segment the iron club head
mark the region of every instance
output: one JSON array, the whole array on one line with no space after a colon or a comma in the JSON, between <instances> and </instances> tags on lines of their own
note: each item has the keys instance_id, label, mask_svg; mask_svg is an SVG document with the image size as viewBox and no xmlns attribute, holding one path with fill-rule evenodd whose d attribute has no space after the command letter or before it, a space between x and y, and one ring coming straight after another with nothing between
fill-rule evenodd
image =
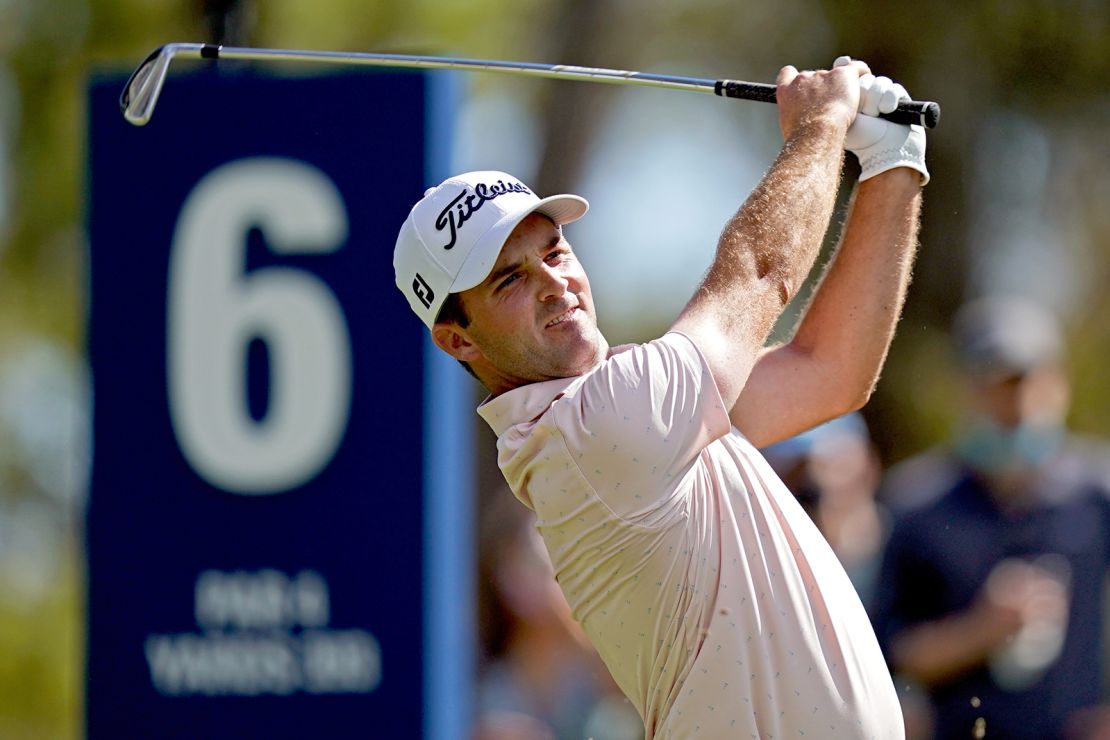
<instances>
[{"instance_id":1,"label":"iron club head","mask_svg":"<svg viewBox=\"0 0 1110 740\"><path fill-rule=\"evenodd\" d=\"M121 111L127 121L138 126L145 125L150 119L166 79L169 67L173 57L183 52L194 52L199 59L203 44L195 43L177 43L165 45L153 51L131 75L123 90L120 100Z\"/></svg>"}]
</instances>

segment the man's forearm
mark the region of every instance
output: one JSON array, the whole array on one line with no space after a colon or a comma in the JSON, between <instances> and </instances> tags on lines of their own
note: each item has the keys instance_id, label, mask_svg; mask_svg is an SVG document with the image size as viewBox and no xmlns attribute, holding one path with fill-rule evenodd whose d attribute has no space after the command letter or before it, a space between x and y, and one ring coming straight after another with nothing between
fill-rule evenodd
<instances>
[{"instance_id":1,"label":"man's forearm","mask_svg":"<svg viewBox=\"0 0 1110 740\"><path fill-rule=\"evenodd\" d=\"M738 321L755 322L749 325L757 343L764 341L784 307L807 276L816 258L833 209L842 159L842 132L821 123L814 123L799 131L786 143L770 170L724 229L718 245L716 257L700 290L712 294L719 305L728 306L727 312Z\"/></svg>"},{"instance_id":2,"label":"man's forearm","mask_svg":"<svg viewBox=\"0 0 1110 740\"><path fill-rule=\"evenodd\" d=\"M983 617L973 609L966 612L956 613L934 621L916 625L907 629L892 640L889 657L894 670L926 685L941 683L982 665L993 650L1002 645L1012 632L998 621Z\"/></svg>"},{"instance_id":3,"label":"man's forearm","mask_svg":"<svg viewBox=\"0 0 1110 740\"><path fill-rule=\"evenodd\" d=\"M842 388L850 397L844 401L853 406L862 405L872 391L886 356L905 298L915 256L921 199L920 177L916 171L899 168L860 183L853 199L838 251L817 289L791 343L798 349L809 353L836 377L832 388Z\"/></svg>"},{"instance_id":4,"label":"man's forearm","mask_svg":"<svg viewBox=\"0 0 1110 740\"><path fill-rule=\"evenodd\" d=\"M706 357L723 402L731 408L746 385L766 339L780 313L812 267L833 209L841 164L843 129L827 122L819 122L798 130L789 138L772 167L724 229L710 270L673 328L692 335Z\"/></svg>"},{"instance_id":5,"label":"man's forearm","mask_svg":"<svg viewBox=\"0 0 1110 740\"><path fill-rule=\"evenodd\" d=\"M861 183L853 199L839 248L818 286L791 342L764 352L751 373L750 380L730 412L730 419L757 446L767 446L862 406L870 396L889 347L908 286L915 251L920 198L918 173L901 167Z\"/></svg>"}]
</instances>

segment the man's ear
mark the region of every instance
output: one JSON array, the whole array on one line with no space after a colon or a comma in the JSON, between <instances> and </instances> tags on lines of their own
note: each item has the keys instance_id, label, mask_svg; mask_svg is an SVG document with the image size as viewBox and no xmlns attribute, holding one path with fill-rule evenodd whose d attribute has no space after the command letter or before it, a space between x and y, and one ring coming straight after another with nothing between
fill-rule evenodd
<instances>
[{"instance_id":1,"label":"man's ear","mask_svg":"<svg viewBox=\"0 0 1110 740\"><path fill-rule=\"evenodd\" d=\"M481 356L481 352L470 340L466 332L454 323L446 322L435 324L432 329L432 338L436 345L442 350L457 360L465 362L472 362Z\"/></svg>"}]
</instances>

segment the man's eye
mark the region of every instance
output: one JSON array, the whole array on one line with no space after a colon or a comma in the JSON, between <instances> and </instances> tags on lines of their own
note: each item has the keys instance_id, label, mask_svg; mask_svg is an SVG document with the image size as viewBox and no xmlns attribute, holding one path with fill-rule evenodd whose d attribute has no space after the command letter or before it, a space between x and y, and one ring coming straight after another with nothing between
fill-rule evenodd
<instances>
[{"instance_id":1,"label":"man's eye","mask_svg":"<svg viewBox=\"0 0 1110 740\"><path fill-rule=\"evenodd\" d=\"M499 291L507 287L513 283L519 277L519 273L512 273L506 277L499 283L498 288Z\"/></svg>"}]
</instances>

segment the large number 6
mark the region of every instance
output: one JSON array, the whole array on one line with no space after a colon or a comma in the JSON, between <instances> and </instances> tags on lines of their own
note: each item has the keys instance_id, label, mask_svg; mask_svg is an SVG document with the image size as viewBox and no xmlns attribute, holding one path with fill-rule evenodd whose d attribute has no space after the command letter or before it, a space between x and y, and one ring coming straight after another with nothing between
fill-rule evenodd
<instances>
[{"instance_id":1,"label":"large number 6","mask_svg":"<svg viewBox=\"0 0 1110 740\"><path fill-rule=\"evenodd\" d=\"M312 273L285 267L268 267L244 273L247 237L251 228L259 227L272 251L283 254L324 253L339 249L348 234L346 210L337 188L322 172L302 162L269 157L234 161L209 173L192 189L180 213L173 240L168 293L168 383L171 418L179 446L195 471L213 485L240 494L269 494L288 490L313 478L332 458L347 425L351 391L350 338L341 308L331 289ZM247 349L253 339L264 341L270 353L270 401L266 415L259 422L251 417L246 394Z\"/></svg>"}]
</instances>

